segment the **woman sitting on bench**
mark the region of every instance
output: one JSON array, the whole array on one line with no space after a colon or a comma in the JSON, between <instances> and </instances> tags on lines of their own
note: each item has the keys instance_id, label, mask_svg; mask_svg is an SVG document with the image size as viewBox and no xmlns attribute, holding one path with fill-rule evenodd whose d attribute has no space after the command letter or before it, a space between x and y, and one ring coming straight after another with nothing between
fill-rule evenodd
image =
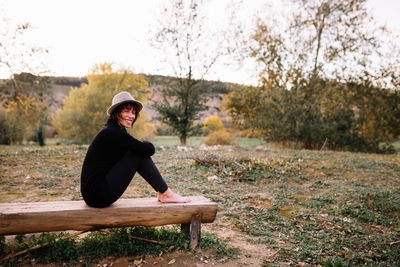
<instances>
[{"instance_id":1,"label":"woman sitting on bench","mask_svg":"<svg viewBox=\"0 0 400 267\"><path fill-rule=\"evenodd\" d=\"M151 158L155 151L154 145L149 142L137 140L127 133L126 128L132 127L138 116L143 106L140 102L134 99L130 93L126 92L120 92L113 97L112 104L107 111L109 118L106 124L95 137L92 141L89 147L85 158L83 164L81 176L81 193L85 202L90 206L95 207L105 207L110 205L120 198L128 186L136 172L137 172L149 183L158 194L157 200L164 203L172 202L177 203L183 203L190 202L190 199L181 196L171 191L168 187Z\"/></svg>"}]
</instances>

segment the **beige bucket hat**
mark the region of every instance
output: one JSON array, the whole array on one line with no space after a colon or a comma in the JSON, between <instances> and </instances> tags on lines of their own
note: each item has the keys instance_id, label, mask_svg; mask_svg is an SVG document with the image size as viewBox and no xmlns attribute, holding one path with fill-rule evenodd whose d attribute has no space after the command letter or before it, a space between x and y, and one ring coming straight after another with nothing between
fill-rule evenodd
<instances>
[{"instance_id":1,"label":"beige bucket hat","mask_svg":"<svg viewBox=\"0 0 400 267\"><path fill-rule=\"evenodd\" d=\"M139 101L134 99L132 95L128 92L123 91L115 95L112 100L112 104L107 110L107 114L110 115L116 107L124 103L132 102L137 108L137 113L138 113L142 110L143 106L143 104Z\"/></svg>"}]
</instances>

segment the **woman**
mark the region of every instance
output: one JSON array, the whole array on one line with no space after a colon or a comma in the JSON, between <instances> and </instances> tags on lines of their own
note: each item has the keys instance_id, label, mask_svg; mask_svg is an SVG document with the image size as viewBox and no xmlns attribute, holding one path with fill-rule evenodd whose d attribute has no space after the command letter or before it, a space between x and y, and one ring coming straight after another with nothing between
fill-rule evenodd
<instances>
[{"instance_id":1,"label":"woman","mask_svg":"<svg viewBox=\"0 0 400 267\"><path fill-rule=\"evenodd\" d=\"M88 205L94 207L105 207L110 205L120 198L128 186L137 171L158 193L158 201L165 203L171 202L180 203L190 202L190 199L183 197L171 191L157 169L151 158L155 151L154 145L149 142L137 140L127 133L126 128L132 127L138 116L143 106L140 102L134 99L130 93L126 92L121 92L113 97L112 104L107 111L109 118L106 124L102 129L95 137L89 147L85 158L83 164L81 176L81 191L83 198Z\"/></svg>"}]
</instances>

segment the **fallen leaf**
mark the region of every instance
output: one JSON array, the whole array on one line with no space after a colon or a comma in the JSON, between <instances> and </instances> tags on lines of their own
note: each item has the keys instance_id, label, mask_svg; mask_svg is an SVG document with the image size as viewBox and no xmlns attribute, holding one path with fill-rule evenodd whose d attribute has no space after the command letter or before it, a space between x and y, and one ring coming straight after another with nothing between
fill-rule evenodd
<instances>
[{"instance_id":1,"label":"fallen leaf","mask_svg":"<svg viewBox=\"0 0 400 267\"><path fill-rule=\"evenodd\" d=\"M136 260L134 260L134 264L137 265L141 264L143 262L143 258Z\"/></svg>"}]
</instances>

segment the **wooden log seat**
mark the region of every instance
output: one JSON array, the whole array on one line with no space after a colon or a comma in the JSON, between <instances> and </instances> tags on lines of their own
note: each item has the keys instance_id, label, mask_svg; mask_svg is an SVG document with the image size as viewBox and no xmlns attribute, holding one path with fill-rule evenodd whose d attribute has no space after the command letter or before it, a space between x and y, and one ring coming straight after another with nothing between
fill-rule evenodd
<instances>
[{"instance_id":1,"label":"wooden log seat","mask_svg":"<svg viewBox=\"0 0 400 267\"><path fill-rule=\"evenodd\" d=\"M0 235L7 235L44 232L73 230L82 231L91 231L106 228L138 226L158 226L174 224L181 224L181 229L190 234L191 242L191 247L195 249L200 247L201 223L212 223L215 219L218 207L217 203L213 202L202 196L191 196L192 201L188 203L160 203L154 198L120 199L111 206L104 208L93 208L86 205L84 201L35 202L31 203L0 203Z\"/></svg>"}]
</instances>

